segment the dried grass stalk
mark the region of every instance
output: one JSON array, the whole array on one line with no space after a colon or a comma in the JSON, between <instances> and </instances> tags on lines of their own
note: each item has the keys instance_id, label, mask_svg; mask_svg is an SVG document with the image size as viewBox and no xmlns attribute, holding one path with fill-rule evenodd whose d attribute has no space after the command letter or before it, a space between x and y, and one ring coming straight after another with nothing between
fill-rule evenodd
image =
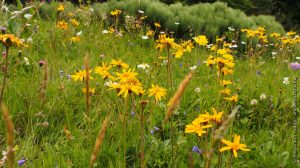
<instances>
[{"instance_id":1,"label":"dried grass stalk","mask_svg":"<svg viewBox=\"0 0 300 168\"><path fill-rule=\"evenodd\" d=\"M93 152L91 156L90 165L90 167L93 167L93 165L97 157L97 155L100 149L103 142L104 136L105 136L108 125L108 117L106 117L102 124L102 127L100 131L96 140L95 146L94 147Z\"/></svg>"},{"instance_id":2,"label":"dried grass stalk","mask_svg":"<svg viewBox=\"0 0 300 168\"><path fill-rule=\"evenodd\" d=\"M1 104L1 108L5 122L7 130L7 146L8 150L7 152L8 166L9 168L13 168L14 164L14 152L13 148L14 142L14 126L12 120L10 118L9 112L7 106L2 103Z\"/></svg>"},{"instance_id":3,"label":"dried grass stalk","mask_svg":"<svg viewBox=\"0 0 300 168\"><path fill-rule=\"evenodd\" d=\"M85 92L86 100L86 115L88 116L90 109L90 92L89 77L90 79L89 74L90 69L89 64L89 58L87 54L84 59L84 63L86 72L85 80L86 94Z\"/></svg>"},{"instance_id":4,"label":"dried grass stalk","mask_svg":"<svg viewBox=\"0 0 300 168\"><path fill-rule=\"evenodd\" d=\"M168 108L166 113L165 116L163 123L163 124L166 123L172 114L176 107L179 103L180 99L184 92L189 82L192 78L195 72L195 70L192 70L184 79L179 86L173 97L171 99L170 103L168 104Z\"/></svg>"}]
</instances>

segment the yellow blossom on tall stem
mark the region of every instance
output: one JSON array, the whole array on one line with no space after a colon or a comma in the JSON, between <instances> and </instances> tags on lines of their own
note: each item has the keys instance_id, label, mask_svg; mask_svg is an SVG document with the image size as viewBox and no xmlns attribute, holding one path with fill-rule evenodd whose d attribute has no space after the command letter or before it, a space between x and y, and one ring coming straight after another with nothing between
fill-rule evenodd
<instances>
[{"instance_id":1,"label":"yellow blossom on tall stem","mask_svg":"<svg viewBox=\"0 0 300 168\"><path fill-rule=\"evenodd\" d=\"M200 138L203 134L207 133L207 130L203 130L211 127L213 126L207 124L208 120L205 120L201 118L198 118L196 119L191 123L193 124L190 124L186 125L185 129L185 133L197 133L197 134Z\"/></svg>"},{"instance_id":2,"label":"yellow blossom on tall stem","mask_svg":"<svg viewBox=\"0 0 300 168\"><path fill-rule=\"evenodd\" d=\"M155 97L155 101L157 102L161 100L162 96L164 98L166 94L166 92L167 90L158 86L159 85L153 85L152 83L152 87L149 89L148 94L149 92L149 97L153 96Z\"/></svg>"},{"instance_id":3,"label":"yellow blossom on tall stem","mask_svg":"<svg viewBox=\"0 0 300 168\"><path fill-rule=\"evenodd\" d=\"M12 34L3 34L5 35L0 35L0 42L6 47L10 47L14 46L21 47L29 47L20 40L22 39L20 39L14 35Z\"/></svg>"},{"instance_id":4,"label":"yellow blossom on tall stem","mask_svg":"<svg viewBox=\"0 0 300 168\"><path fill-rule=\"evenodd\" d=\"M246 144L241 144L240 141L240 136L238 135L234 135L234 141L232 142L228 141L224 139L221 140L222 143L228 146L223 147L218 151L223 152L227 150L231 150L233 153L234 157L237 157L238 156L237 153L238 150L249 151L251 150L249 149L248 149Z\"/></svg>"},{"instance_id":5,"label":"yellow blossom on tall stem","mask_svg":"<svg viewBox=\"0 0 300 168\"><path fill-rule=\"evenodd\" d=\"M64 21L59 21L56 26L57 27L60 29L64 30L68 29L68 24Z\"/></svg>"},{"instance_id":6,"label":"yellow blossom on tall stem","mask_svg":"<svg viewBox=\"0 0 300 168\"><path fill-rule=\"evenodd\" d=\"M127 69L129 67L128 64L124 63L121 59L117 60L112 59L111 63L110 63L113 67L117 66L116 67L120 69L120 68Z\"/></svg>"},{"instance_id":7,"label":"yellow blossom on tall stem","mask_svg":"<svg viewBox=\"0 0 300 168\"><path fill-rule=\"evenodd\" d=\"M71 75L71 78L75 81L79 81L77 80L82 81L84 81L86 78L86 70L81 70L79 71L73 75ZM90 80L95 79L93 77L89 76L89 78ZM91 69L89 72L89 75L92 71Z\"/></svg>"}]
</instances>

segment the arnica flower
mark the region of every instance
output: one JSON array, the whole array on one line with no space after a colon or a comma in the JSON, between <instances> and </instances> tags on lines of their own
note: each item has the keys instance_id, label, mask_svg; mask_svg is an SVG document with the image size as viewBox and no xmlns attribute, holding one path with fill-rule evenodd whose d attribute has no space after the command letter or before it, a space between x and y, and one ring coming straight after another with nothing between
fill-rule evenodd
<instances>
[{"instance_id":1,"label":"arnica flower","mask_svg":"<svg viewBox=\"0 0 300 168\"><path fill-rule=\"evenodd\" d=\"M80 37L78 36L74 36L76 37L72 37L71 36L70 41L75 43L76 42L80 42Z\"/></svg>"},{"instance_id":2,"label":"arnica flower","mask_svg":"<svg viewBox=\"0 0 300 168\"><path fill-rule=\"evenodd\" d=\"M14 46L21 47L29 47L23 43L22 40L15 36L16 35L10 34L3 34L5 35L0 35L0 42L6 47L10 47Z\"/></svg>"},{"instance_id":3,"label":"arnica flower","mask_svg":"<svg viewBox=\"0 0 300 168\"><path fill-rule=\"evenodd\" d=\"M299 70L300 68L300 64L297 62L293 63L290 63L290 68L293 70Z\"/></svg>"},{"instance_id":4,"label":"arnica flower","mask_svg":"<svg viewBox=\"0 0 300 168\"><path fill-rule=\"evenodd\" d=\"M120 69L120 68L127 69L129 67L128 64L124 63L121 59L117 60L112 59L111 63L109 64L113 65L114 68L115 66Z\"/></svg>"},{"instance_id":5,"label":"arnica flower","mask_svg":"<svg viewBox=\"0 0 300 168\"><path fill-rule=\"evenodd\" d=\"M81 24L75 19L71 19L70 21L73 26L77 27Z\"/></svg>"},{"instance_id":6,"label":"arnica flower","mask_svg":"<svg viewBox=\"0 0 300 168\"><path fill-rule=\"evenodd\" d=\"M117 16L121 14L122 12L123 11L117 9L115 10L110 12L111 15L113 16Z\"/></svg>"},{"instance_id":7,"label":"arnica flower","mask_svg":"<svg viewBox=\"0 0 300 168\"><path fill-rule=\"evenodd\" d=\"M224 98L224 99L229 101L235 103L238 101L238 95L236 94L230 97Z\"/></svg>"},{"instance_id":8,"label":"arnica flower","mask_svg":"<svg viewBox=\"0 0 300 168\"><path fill-rule=\"evenodd\" d=\"M227 145L227 146L220 149L220 150L218 151L223 152L227 150L232 150L234 157L237 157L238 156L237 153L238 150L249 151L251 150L246 147L248 146L244 144L240 144L240 136L238 135L234 135L234 141L232 142L228 141L224 139L221 140L221 142L226 145Z\"/></svg>"},{"instance_id":9,"label":"arnica flower","mask_svg":"<svg viewBox=\"0 0 300 168\"><path fill-rule=\"evenodd\" d=\"M200 46L204 46L208 44L208 41L206 37L207 36L201 35L198 36L193 38L197 44L198 43Z\"/></svg>"},{"instance_id":10,"label":"arnica flower","mask_svg":"<svg viewBox=\"0 0 300 168\"><path fill-rule=\"evenodd\" d=\"M209 125L207 124L208 120L204 120L203 118L199 118L195 119L192 123L193 124L190 124L186 125L185 132L186 133L197 133L197 134L200 138L203 134L207 133L207 131L203 129L206 129L212 127L212 125Z\"/></svg>"},{"instance_id":11,"label":"arnica flower","mask_svg":"<svg viewBox=\"0 0 300 168\"><path fill-rule=\"evenodd\" d=\"M95 88L89 88L89 94L91 95L95 94ZM87 91L86 92L86 88L82 88L82 91L85 95Z\"/></svg>"},{"instance_id":12,"label":"arnica flower","mask_svg":"<svg viewBox=\"0 0 300 168\"><path fill-rule=\"evenodd\" d=\"M68 24L64 21L59 21L56 26L57 27L60 29L64 30L68 29Z\"/></svg>"},{"instance_id":13,"label":"arnica flower","mask_svg":"<svg viewBox=\"0 0 300 168\"><path fill-rule=\"evenodd\" d=\"M128 83L123 83L125 84L121 84L119 85L119 89L118 96L119 96L123 94L123 96L125 99L128 95L129 94L133 93L132 92L138 95L143 94L143 92L144 92L142 87L137 85L133 85Z\"/></svg>"},{"instance_id":14,"label":"arnica flower","mask_svg":"<svg viewBox=\"0 0 300 168\"><path fill-rule=\"evenodd\" d=\"M296 34L296 32L292 31L290 31L286 33L288 36L292 36Z\"/></svg>"},{"instance_id":15,"label":"arnica flower","mask_svg":"<svg viewBox=\"0 0 300 168\"><path fill-rule=\"evenodd\" d=\"M227 95L226 96L230 95L231 91L230 89L226 88L222 90L219 92L223 95Z\"/></svg>"},{"instance_id":16,"label":"arnica flower","mask_svg":"<svg viewBox=\"0 0 300 168\"><path fill-rule=\"evenodd\" d=\"M223 81L220 81L220 85L224 86L225 87L228 85L232 84L232 81L225 80L221 80Z\"/></svg>"},{"instance_id":17,"label":"arnica flower","mask_svg":"<svg viewBox=\"0 0 300 168\"><path fill-rule=\"evenodd\" d=\"M218 124L220 124L222 121L222 117L224 113L223 111L219 112L217 112L217 111L213 106L212 109L213 114L209 114L208 112L205 112L205 114L200 114L198 118L201 119L209 121L212 121Z\"/></svg>"},{"instance_id":18,"label":"arnica flower","mask_svg":"<svg viewBox=\"0 0 300 168\"><path fill-rule=\"evenodd\" d=\"M160 23L156 22L154 24L155 27L160 28L161 27Z\"/></svg>"},{"instance_id":19,"label":"arnica flower","mask_svg":"<svg viewBox=\"0 0 300 168\"><path fill-rule=\"evenodd\" d=\"M64 11L65 8L64 7L61 3L57 8L57 11L60 12Z\"/></svg>"},{"instance_id":20,"label":"arnica flower","mask_svg":"<svg viewBox=\"0 0 300 168\"><path fill-rule=\"evenodd\" d=\"M161 100L162 96L164 98L166 94L166 92L167 90L158 86L159 85L153 85L152 83L152 87L149 89L148 94L149 92L149 97L153 96L155 97L155 101L157 102Z\"/></svg>"},{"instance_id":21,"label":"arnica flower","mask_svg":"<svg viewBox=\"0 0 300 168\"><path fill-rule=\"evenodd\" d=\"M85 79L86 79L86 70L81 70L79 71L73 75L71 75L71 78L75 81L79 81L77 80L82 81ZM89 78L90 80L95 79L91 76L89 76ZM91 70L88 72L90 73L93 71Z\"/></svg>"},{"instance_id":22,"label":"arnica flower","mask_svg":"<svg viewBox=\"0 0 300 168\"><path fill-rule=\"evenodd\" d=\"M133 79L135 79L138 74L139 73L136 73L134 69L129 69L127 70L123 70L123 72L121 73L117 72L116 74L117 76L116 80L117 78L120 82L121 83L125 83L132 80Z\"/></svg>"}]
</instances>

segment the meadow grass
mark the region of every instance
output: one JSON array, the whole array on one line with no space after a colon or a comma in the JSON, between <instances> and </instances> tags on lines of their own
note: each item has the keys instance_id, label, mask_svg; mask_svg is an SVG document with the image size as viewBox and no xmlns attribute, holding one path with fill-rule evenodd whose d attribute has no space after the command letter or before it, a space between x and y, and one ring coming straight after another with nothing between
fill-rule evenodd
<instances>
[{"instance_id":1,"label":"meadow grass","mask_svg":"<svg viewBox=\"0 0 300 168\"><path fill-rule=\"evenodd\" d=\"M195 49L191 53L187 53L180 59L172 58L172 82L175 89L170 89L167 78L167 68L163 61L157 58L158 53L155 47L155 41L152 37L144 41L141 37L144 31L130 32L124 32L121 36L117 36L113 33L101 33L108 28L103 21L92 22L88 19L81 19L79 27L70 27L66 30L61 30L56 27L56 20L44 20L37 16L30 21L31 26L25 28L23 35L25 39L32 38L32 42L28 43L29 47L25 48L20 53L17 48L10 48L9 59L8 78L2 102L7 105L12 120L14 124L15 142L19 149L15 151L15 160L20 160L23 156L28 161L24 164L30 167L88 167L98 134L106 117L109 116L108 124L97 159L93 162L94 167L124 167L123 159L123 153L125 149L127 167L140 167L140 150L141 128L144 132L144 158L146 167L178 167L183 168L188 166L199 167L205 167L205 156L191 151L195 145L202 149L206 147L210 141L210 136L199 137L185 133L185 126L193 121L197 116L214 107L225 112L225 118L230 114L233 107L224 101L220 95L220 87L217 74L202 62L208 59L209 51L195 45ZM286 52L284 56L279 56L273 59L270 52L260 53L256 59L249 58L245 52L236 53L234 74L230 77L233 82L232 91L240 96L236 105L242 106L224 138L231 140L233 133L241 135L241 141L246 144L251 151L247 152L239 152L239 156L231 162L232 167L295 167L292 161L293 141L293 80L297 73L289 68L289 63L294 61L298 53ZM103 80L99 75L92 72L90 76L96 78L89 81L89 87L95 88L95 93L90 96L90 111L86 113L86 96L82 92L82 88L86 87L85 82L75 82L67 75L73 75L85 65L84 60L85 55L89 55L89 65L91 69L104 62L109 62L113 59L121 59L138 72L138 77L144 88L150 88L152 84L156 84L167 89L167 97L158 102L146 95L141 98L130 95L126 104L122 96L118 97L115 90L109 90L104 84L107 80ZM195 73L180 98L180 102L173 112L171 120L163 124L169 100L194 65L198 65ZM0 150L6 151L6 138L5 119L0 117ZM223 162L221 167L229 167L230 152L226 152L221 155ZM141 100L148 100L143 112L145 125L140 126ZM213 166L217 165L218 159L218 149L214 149L211 162ZM136 67L142 63L148 63L151 67L148 73ZM81 30L80 42L70 42L70 38ZM2 25L8 18L0 11L0 24ZM25 18L17 18L15 22L21 25L26 23ZM289 77L290 83L286 85L282 82L284 77ZM43 60L47 63L40 67L39 60ZM250 104L254 98L259 102L254 105ZM265 94L267 98L260 100L261 94ZM29 58L29 65L24 61L24 57ZM166 57L168 52L163 52L159 55ZM125 137L123 121L126 125ZM126 139L126 148L122 147ZM200 87L200 92L194 90Z\"/></svg>"}]
</instances>

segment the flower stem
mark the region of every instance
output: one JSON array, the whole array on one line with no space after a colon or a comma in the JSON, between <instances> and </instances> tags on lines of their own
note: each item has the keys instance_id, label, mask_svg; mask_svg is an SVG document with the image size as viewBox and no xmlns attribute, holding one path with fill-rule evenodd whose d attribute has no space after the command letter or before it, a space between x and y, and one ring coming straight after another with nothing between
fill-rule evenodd
<instances>
[{"instance_id":1,"label":"flower stem","mask_svg":"<svg viewBox=\"0 0 300 168\"><path fill-rule=\"evenodd\" d=\"M6 47L5 56L5 61L4 74L2 86L0 96L0 103L2 102L4 91L5 86L7 77L8 69L8 59L9 47Z\"/></svg>"},{"instance_id":2,"label":"flower stem","mask_svg":"<svg viewBox=\"0 0 300 168\"><path fill-rule=\"evenodd\" d=\"M124 100L124 107L123 122L123 165L124 163L123 167L126 168L126 138L127 140L126 133L127 130L126 125L126 118L127 102L127 96Z\"/></svg>"}]
</instances>

